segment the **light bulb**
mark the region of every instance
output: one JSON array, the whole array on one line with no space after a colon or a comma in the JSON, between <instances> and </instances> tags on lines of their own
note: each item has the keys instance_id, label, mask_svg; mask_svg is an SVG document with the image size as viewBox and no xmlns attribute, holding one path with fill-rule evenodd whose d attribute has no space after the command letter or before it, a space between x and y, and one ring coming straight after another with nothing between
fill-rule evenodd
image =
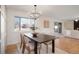
<instances>
[{"instance_id":1,"label":"light bulb","mask_svg":"<svg viewBox=\"0 0 79 59\"><path fill-rule=\"evenodd\" d=\"M59 28L57 27L59 26L55 26L55 29Z\"/></svg>"},{"instance_id":2,"label":"light bulb","mask_svg":"<svg viewBox=\"0 0 79 59\"><path fill-rule=\"evenodd\" d=\"M77 22L78 20L79 19L74 20Z\"/></svg>"}]
</instances>

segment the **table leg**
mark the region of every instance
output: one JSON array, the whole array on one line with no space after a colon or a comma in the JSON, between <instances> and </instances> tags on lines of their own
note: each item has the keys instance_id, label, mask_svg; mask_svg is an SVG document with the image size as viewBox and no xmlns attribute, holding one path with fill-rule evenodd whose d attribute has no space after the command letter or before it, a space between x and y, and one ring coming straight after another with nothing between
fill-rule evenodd
<instances>
[{"instance_id":1,"label":"table leg","mask_svg":"<svg viewBox=\"0 0 79 59\"><path fill-rule=\"evenodd\" d=\"M37 42L34 42L34 53L37 54Z\"/></svg>"},{"instance_id":2,"label":"table leg","mask_svg":"<svg viewBox=\"0 0 79 59\"><path fill-rule=\"evenodd\" d=\"M54 40L52 40L52 53L56 52L53 50L55 49Z\"/></svg>"}]
</instances>

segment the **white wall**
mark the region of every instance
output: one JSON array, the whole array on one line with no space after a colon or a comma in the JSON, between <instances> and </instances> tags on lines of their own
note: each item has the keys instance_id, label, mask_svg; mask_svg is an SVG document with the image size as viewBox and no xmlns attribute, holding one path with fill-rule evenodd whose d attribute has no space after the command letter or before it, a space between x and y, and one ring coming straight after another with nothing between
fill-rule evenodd
<instances>
[{"instance_id":1,"label":"white wall","mask_svg":"<svg viewBox=\"0 0 79 59\"><path fill-rule=\"evenodd\" d=\"M48 17L39 17L41 18L36 21L37 28L38 26L37 32L39 32L47 34L52 35L54 31L53 32L54 22L53 24L54 20L53 22L54 18ZM44 20L48 20L49 22L49 27L48 28L44 28Z\"/></svg>"},{"instance_id":2,"label":"white wall","mask_svg":"<svg viewBox=\"0 0 79 59\"><path fill-rule=\"evenodd\" d=\"M7 9L7 45L10 44L15 44L19 42L20 41L19 32L17 32L13 29L15 29L14 26L15 28L15 23L14 16L16 16L27 17L27 12L23 11L14 10L10 9ZM40 32L52 35L53 31L53 23L54 25L53 20L55 19L48 17L42 17L36 21L36 26L40 29L37 29L37 32ZM43 22L45 19L49 20L50 24L49 23L49 28L44 28L43 26Z\"/></svg>"},{"instance_id":3,"label":"white wall","mask_svg":"<svg viewBox=\"0 0 79 59\"><path fill-rule=\"evenodd\" d=\"M7 9L7 45L11 44L15 44L19 42L20 41L19 32L20 31L16 32L14 26L15 28L15 21L14 16L16 16L27 17L27 12L23 11L15 10L11 9ZM60 22L62 22L62 26L64 24L62 20L57 20L52 17L53 18L49 17L45 16L47 17L39 17L41 18L36 21L36 26L39 28L35 31L39 32L51 35L54 35L54 23L55 21ZM43 22L46 18L47 21L48 19L50 23L49 24L49 28L44 28L43 26ZM65 31L64 26L62 27L63 33L61 34L65 34Z\"/></svg>"},{"instance_id":4,"label":"white wall","mask_svg":"<svg viewBox=\"0 0 79 59\"><path fill-rule=\"evenodd\" d=\"M17 16L26 17L26 12L16 10L8 9L7 10L7 45L10 44L16 44L19 40L20 42L19 37L19 32L16 32L14 26L15 28L15 18L13 17Z\"/></svg>"}]
</instances>

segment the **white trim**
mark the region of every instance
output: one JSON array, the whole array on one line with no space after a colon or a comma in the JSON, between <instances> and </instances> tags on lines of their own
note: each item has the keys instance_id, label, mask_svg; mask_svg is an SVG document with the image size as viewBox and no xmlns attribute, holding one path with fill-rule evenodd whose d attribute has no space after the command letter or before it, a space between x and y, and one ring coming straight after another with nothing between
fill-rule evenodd
<instances>
[{"instance_id":1,"label":"white trim","mask_svg":"<svg viewBox=\"0 0 79 59\"><path fill-rule=\"evenodd\" d=\"M1 12L1 7L0 10Z\"/></svg>"},{"instance_id":2,"label":"white trim","mask_svg":"<svg viewBox=\"0 0 79 59\"><path fill-rule=\"evenodd\" d=\"M1 40L0 38L0 42L1 44Z\"/></svg>"}]
</instances>

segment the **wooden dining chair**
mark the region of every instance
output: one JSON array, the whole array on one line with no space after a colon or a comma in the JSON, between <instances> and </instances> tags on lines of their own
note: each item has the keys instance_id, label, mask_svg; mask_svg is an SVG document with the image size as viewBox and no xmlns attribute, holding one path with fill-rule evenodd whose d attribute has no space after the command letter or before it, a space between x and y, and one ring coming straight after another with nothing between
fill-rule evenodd
<instances>
[{"instance_id":1,"label":"wooden dining chair","mask_svg":"<svg viewBox=\"0 0 79 59\"><path fill-rule=\"evenodd\" d=\"M45 42L44 41L44 45L46 45L46 51L48 54L48 46L52 44L52 39L51 41ZM53 37L53 39L60 38L58 37Z\"/></svg>"},{"instance_id":2,"label":"wooden dining chair","mask_svg":"<svg viewBox=\"0 0 79 59\"><path fill-rule=\"evenodd\" d=\"M23 33L20 33L21 41L20 45L20 49L22 49L22 53L23 53L25 52L25 48L28 52L29 54L31 50L31 49L29 45L25 40L24 35Z\"/></svg>"},{"instance_id":3,"label":"wooden dining chair","mask_svg":"<svg viewBox=\"0 0 79 59\"><path fill-rule=\"evenodd\" d=\"M25 51L25 49L29 52L27 53L32 53L30 52L34 51L33 45L32 44L28 38L26 37L24 37L23 42L23 46L22 53L26 52Z\"/></svg>"},{"instance_id":4,"label":"wooden dining chair","mask_svg":"<svg viewBox=\"0 0 79 59\"><path fill-rule=\"evenodd\" d=\"M44 42L44 44L46 47L46 53L48 53L48 47L51 43L52 45L52 41L48 41L50 42Z\"/></svg>"},{"instance_id":5,"label":"wooden dining chair","mask_svg":"<svg viewBox=\"0 0 79 59\"><path fill-rule=\"evenodd\" d=\"M20 45L20 50L23 46L23 35L24 34L20 33L20 40L21 38Z\"/></svg>"},{"instance_id":6,"label":"wooden dining chair","mask_svg":"<svg viewBox=\"0 0 79 59\"><path fill-rule=\"evenodd\" d=\"M33 51L34 51L34 43L27 37L25 37L22 33L21 36L21 43L20 47L22 48L22 53L26 52L24 51L27 50L29 54ZM41 45L38 46L39 53L40 53L41 47Z\"/></svg>"}]
</instances>

